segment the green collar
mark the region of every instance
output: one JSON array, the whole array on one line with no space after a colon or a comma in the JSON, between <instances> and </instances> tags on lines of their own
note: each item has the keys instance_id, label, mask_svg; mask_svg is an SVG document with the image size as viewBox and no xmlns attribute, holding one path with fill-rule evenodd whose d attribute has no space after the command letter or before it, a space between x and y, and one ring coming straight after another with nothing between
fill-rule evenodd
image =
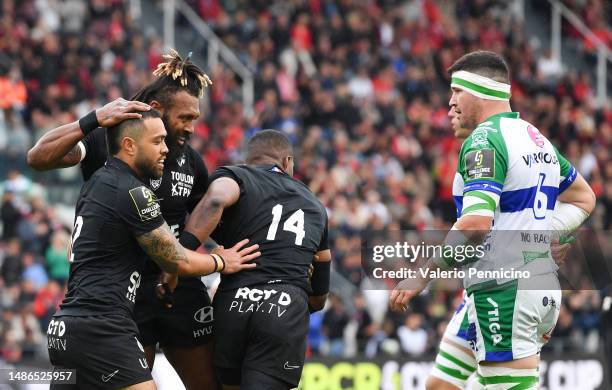
<instances>
[{"instance_id":1,"label":"green collar","mask_svg":"<svg viewBox=\"0 0 612 390\"><path fill-rule=\"evenodd\" d=\"M507 118L518 119L520 116L519 112L505 112L501 113L495 114L489 117L484 121L482 123L489 121L495 118Z\"/></svg>"}]
</instances>

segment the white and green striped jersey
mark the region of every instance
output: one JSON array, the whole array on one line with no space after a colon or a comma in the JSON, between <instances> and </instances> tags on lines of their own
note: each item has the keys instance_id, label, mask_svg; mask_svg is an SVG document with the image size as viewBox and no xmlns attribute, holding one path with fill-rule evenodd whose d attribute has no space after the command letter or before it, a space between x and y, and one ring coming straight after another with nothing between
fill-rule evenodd
<instances>
[{"instance_id":1,"label":"white and green striped jersey","mask_svg":"<svg viewBox=\"0 0 612 390\"><path fill-rule=\"evenodd\" d=\"M477 126L462 145L457 172L454 179L453 192L458 218L463 215L489 215L493 217L493 228L486 242L487 251L485 257L469 265L480 270L515 269L531 269L532 275L556 271L556 266L550 256L550 242L545 239L528 241L519 233L527 231L540 231L544 233L551 230L551 219L557 196L571 184L577 175L576 170L534 126L519 118L519 113L509 112L492 116ZM467 280L466 287L473 283Z\"/></svg>"}]
</instances>

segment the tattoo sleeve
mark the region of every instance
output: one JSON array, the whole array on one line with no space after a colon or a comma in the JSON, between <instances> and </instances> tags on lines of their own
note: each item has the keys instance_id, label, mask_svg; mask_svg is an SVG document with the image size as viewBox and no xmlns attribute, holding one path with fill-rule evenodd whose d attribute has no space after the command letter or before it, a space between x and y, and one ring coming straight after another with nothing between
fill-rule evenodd
<instances>
[{"instance_id":1,"label":"tattoo sleeve","mask_svg":"<svg viewBox=\"0 0 612 390\"><path fill-rule=\"evenodd\" d=\"M65 155L61 158L57 165L61 168L69 167L77 165L81 160L81 150L78 144L77 144Z\"/></svg>"},{"instance_id":2,"label":"tattoo sleeve","mask_svg":"<svg viewBox=\"0 0 612 390\"><path fill-rule=\"evenodd\" d=\"M180 262L188 263L187 253L177 240L165 221L162 226L150 232L144 234L136 238L140 246L150 258L158 264L163 271L177 274Z\"/></svg>"}]
</instances>

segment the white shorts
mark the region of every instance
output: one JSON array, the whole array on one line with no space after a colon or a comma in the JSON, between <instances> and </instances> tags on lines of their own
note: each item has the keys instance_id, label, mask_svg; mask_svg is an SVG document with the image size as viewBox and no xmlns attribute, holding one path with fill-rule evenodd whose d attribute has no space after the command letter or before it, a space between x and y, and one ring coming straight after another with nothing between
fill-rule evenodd
<instances>
[{"instance_id":1,"label":"white shorts","mask_svg":"<svg viewBox=\"0 0 612 390\"><path fill-rule=\"evenodd\" d=\"M488 284L483 288L483 284L468 290L468 311L469 323L475 324L476 336L476 341L472 348L475 353L477 361L510 361L538 354L546 341L543 336L551 334L557 322L561 301L561 292L556 274L546 274L524 279L511 281L500 285ZM542 290L533 290L537 286L542 286Z\"/></svg>"}]
</instances>

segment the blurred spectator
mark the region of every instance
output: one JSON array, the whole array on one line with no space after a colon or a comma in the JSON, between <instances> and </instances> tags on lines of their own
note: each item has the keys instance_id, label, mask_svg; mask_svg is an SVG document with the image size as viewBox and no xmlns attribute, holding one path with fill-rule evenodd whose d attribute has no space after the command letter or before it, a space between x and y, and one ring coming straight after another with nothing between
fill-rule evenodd
<instances>
[{"instance_id":1,"label":"blurred spectator","mask_svg":"<svg viewBox=\"0 0 612 390\"><path fill-rule=\"evenodd\" d=\"M17 226L18 222L21 218L21 213L17 208L14 203L14 196L13 192L9 190L5 190L2 197L1 216L3 230L2 231L2 239L7 241L17 236Z\"/></svg>"},{"instance_id":2,"label":"blurred spectator","mask_svg":"<svg viewBox=\"0 0 612 390\"><path fill-rule=\"evenodd\" d=\"M20 282L22 275L23 269L21 257L21 246L20 241L16 239L11 239L8 243L0 271L5 287L11 287Z\"/></svg>"},{"instance_id":3,"label":"blurred spectator","mask_svg":"<svg viewBox=\"0 0 612 390\"><path fill-rule=\"evenodd\" d=\"M402 350L412 356L420 356L426 351L428 336L426 330L422 328L423 322L423 315L416 313L411 313L406 317L405 324L399 327L397 331L397 334L402 347Z\"/></svg>"},{"instance_id":4,"label":"blurred spectator","mask_svg":"<svg viewBox=\"0 0 612 390\"><path fill-rule=\"evenodd\" d=\"M47 284L43 288L39 290L33 302L33 313L39 320L42 328L44 329L59 306L63 298L64 293L59 283L54 280L49 280Z\"/></svg>"},{"instance_id":5,"label":"blurred spectator","mask_svg":"<svg viewBox=\"0 0 612 390\"><path fill-rule=\"evenodd\" d=\"M355 295L354 300L355 310L352 316L353 321L355 321L357 326L356 340L357 344L357 349L359 353L364 353L367 343L377 330L376 326L373 322L372 318L369 313L363 295L359 293Z\"/></svg>"},{"instance_id":6,"label":"blurred spectator","mask_svg":"<svg viewBox=\"0 0 612 390\"><path fill-rule=\"evenodd\" d=\"M47 272L41 263L37 263L32 253L27 252L23 254L22 261L23 273L22 277L24 281L32 284L35 290L39 290L47 284L48 280Z\"/></svg>"},{"instance_id":7,"label":"blurred spectator","mask_svg":"<svg viewBox=\"0 0 612 390\"><path fill-rule=\"evenodd\" d=\"M338 296L331 294L329 298L329 309L324 313L321 330L322 334L325 336L329 343L329 355L339 357L343 356L345 351L344 330L349 321L349 318L345 310L344 305Z\"/></svg>"},{"instance_id":8,"label":"blurred spectator","mask_svg":"<svg viewBox=\"0 0 612 390\"><path fill-rule=\"evenodd\" d=\"M45 261L49 271L49 276L62 284L68 279L70 266L68 259L68 250L67 252L69 236L63 230L58 230L51 236L51 244L48 248L45 254Z\"/></svg>"}]
</instances>

